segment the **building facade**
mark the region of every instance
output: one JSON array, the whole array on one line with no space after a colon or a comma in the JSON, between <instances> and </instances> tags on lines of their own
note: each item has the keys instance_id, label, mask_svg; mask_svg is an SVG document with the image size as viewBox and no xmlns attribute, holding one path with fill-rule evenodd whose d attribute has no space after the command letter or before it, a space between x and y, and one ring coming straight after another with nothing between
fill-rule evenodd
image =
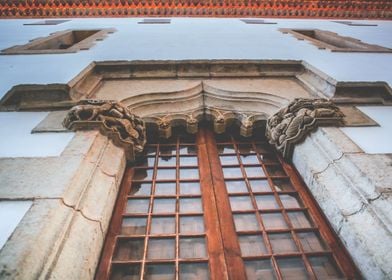
<instances>
[{"instance_id":1,"label":"building facade","mask_svg":"<svg viewBox=\"0 0 392 280\"><path fill-rule=\"evenodd\" d=\"M392 277L391 255L392 249L391 222L391 125L392 25L390 21L350 21L265 18L261 20L253 19L139 18L68 19L14 19L0 20L0 27L4 35L0 40L1 101L0 178L1 240L0 259L1 279L51 278L56 279L90 279L101 276L96 274L106 239L111 233L111 220L121 189L121 182L129 180L129 170L138 170L137 162L152 158L147 149L148 145L174 145L167 141L180 130L188 135L198 135L209 133L218 137L233 130L246 140L256 136L258 140L271 143L269 147L281 154L282 164L295 167L301 179L288 179L302 181L318 206L303 206L302 211L322 211L331 228L331 235L321 232L322 238L337 236L340 240L334 249L341 250L354 266L351 278L388 279ZM299 237L302 233L322 228L316 215L314 226L303 229L292 228L293 224L283 233L291 232L301 254L293 253L292 258L302 256L307 277L318 277L318 271L311 262L313 255L305 250ZM273 248L267 255L272 261L276 278L289 278L279 260L280 256ZM203 168L208 165L200 155L194 167L199 169L201 179L210 175ZM216 203L216 212L226 208L241 212L229 199L229 205ZM260 267L247 274L249 279L260 277L266 271ZM181 279L182 260L177 253L175 263ZM267 170L268 164L261 162L271 185L275 178ZM208 262L209 271L213 272L212 255L206 260L201 258L198 263ZM206 187L201 182L203 207L206 207ZM285 210L284 204L279 204L287 220L294 209ZM176 237L170 235L165 239L182 240L178 231ZM143 262L141 278L149 273ZM181 201L181 194L165 197ZM262 216L274 211L256 210ZM187 276L200 278L202 274L191 273ZM263 236L279 233L266 230ZM276 197L288 195L273 191ZM214 237L206 232L206 241ZM261 153L254 152L262 162ZM208 126L211 132L202 132ZM245 153L238 151L239 158Z\"/></svg>"}]
</instances>

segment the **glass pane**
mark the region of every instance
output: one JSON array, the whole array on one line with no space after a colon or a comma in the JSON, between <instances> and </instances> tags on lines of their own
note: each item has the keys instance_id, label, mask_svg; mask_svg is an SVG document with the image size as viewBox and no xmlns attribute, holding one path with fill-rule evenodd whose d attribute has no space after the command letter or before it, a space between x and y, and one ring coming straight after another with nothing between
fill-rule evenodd
<instances>
[{"instance_id":1,"label":"glass pane","mask_svg":"<svg viewBox=\"0 0 392 280\"><path fill-rule=\"evenodd\" d=\"M181 198L180 201L180 213L203 213L201 200L200 198Z\"/></svg>"},{"instance_id":2,"label":"glass pane","mask_svg":"<svg viewBox=\"0 0 392 280\"><path fill-rule=\"evenodd\" d=\"M176 200L177 199L165 199L161 198L163 199L154 199L153 213L171 213L175 212Z\"/></svg>"},{"instance_id":3,"label":"glass pane","mask_svg":"<svg viewBox=\"0 0 392 280\"><path fill-rule=\"evenodd\" d=\"M154 169L136 169L135 172L133 179L133 180L137 181L146 180L152 180L153 174Z\"/></svg>"},{"instance_id":4,"label":"glass pane","mask_svg":"<svg viewBox=\"0 0 392 280\"><path fill-rule=\"evenodd\" d=\"M175 233L175 218L173 217L153 217L151 221L151 234L171 234Z\"/></svg>"},{"instance_id":5,"label":"glass pane","mask_svg":"<svg viewBox=\"0 0 392 280\"><path fill-rule=\"evenodd\" d=\"M187 157L183 156L181 157L180 158L180 166L197 166L198 164L197 157L191 156L192 157Z\"/></svg>"},{"instance_id":6,"label":"glass pane","mask_svg":"<svg viewBox=\"0 0 392 280\"><path fill-rule=\"evenodd\" d=\"M180 155L195 154L197 153L196 146L192 145L190 146L180 146L179 151Z\"/></svg>"},{"instance_id":7,"label":"glass pane","mask_svg":"<svg viewBox=\"0 0 392 280\"><path fill-rule=\"evenodd\" d=\"M224 169L223 167L224 178L242 178L242 173L240 167L225 167Z\"/></svg>"},{"instance_id":8,"label":"glass pane","mask_svg":"<svg viewBox=\"0 0 392 280\"><path fill-rule=\"evenodd\" d=\"M296 233L301 242L303 248L305 252L319 251L323 251L328 248L327 247L319 235L313 232L304 232L300 233Z\"/></svg>"},{"instance_id":9,"label":"glass pane","mask_svg":"<svg viewBox=\"0 0 392 280\"><path fill-rule=\"evenodd\" d=\"M238 144L238 148L240 152L241 153L248 153L255 152L251 144L240 144L239 146Z\"/></svg>"},{"instance_id":10,"label":"glass pane","mask_svg":"<svg viewBox=\"0 0 392 280\"><path fill-rule=\"evenodd\" d=\"M287 224L284 219L281 213L263 213L265 214L261 214L263 223L267 230L268 229L286 229L288 228Z\"/></svg>"},{"instance_id":11,"label":"glass pane","mask_svg":"<svg viewBox=\"0 0 392 280\"><path fill-rule=\"evenodd\" d=\"M160 145L159 149L160 151L160 155L175 155L176 153L176 147L175 145L171 146L170 144L170 146L166 146Z\"/></svg>"},{"instance_id":12,"label":"glass pane","mask_svg":"<svg viewBox=\"0 0 392 280\"><path fill-rule=\"evenodd\" d=\"M150 238L148 243L147 258L150 259L174 259L175 255L175 239L170 238Z\"/></svg>"},{"instance_id":13,"label":"glass pane","mask_svg":"<svg viewBox=\"0 0 392 280\"><path fill-rule=\"evenodd\" d=\"M188 179L198 179L199 177L199 170L196 168L186 168L188 169L181 168L180 171L180 178L181 180Z\"/></svg>"},{"instance_id":14,"label":"glass pane","mask_svg":"<svg viewBox=\"0 0 392 280\"><path fill-rule=\"evenodd\" d=\"M222 165L237 165L239 164L237 156L233 155L234 156L220 156L220 160Z\"/></svg>"},{"instance_id":15,"label":"glass pane","mask_svg":"<svg viewBox=\"0 0 392 280\"><path fill-rule=\"evenodd\" d=\"M180 279L193 280L208 280L209 278L209 272L208 263L184 263L180 264Z\"/></svg>"},{"instance_id":16,"label":"glass pane","mask_svg":"<svg viewBox=\"0 0 392 280\"><path fill-rule=\"evenodd\" d=\"M302 203L300 203L296 195L288 194L283 194L279 196L282 203L285 208L299 208L303 206Z\"/></svg>"},{"instance_id":17,"label":"glass pane","mask_svg":"<svg viewBox=\"0 0 392 280\"><path fill-rule=\"evenodd\" d=\"M146 266L145 273L143 279L150 280L174 280L175 278L175 265L173 264L147 264Z\"/></svg>"},{"instance_id":18,"label":"glass pane","mask_svg":"<svg viewBox=\"0 0 392 280\"><path fill-rule=\"evenodd\" d=\"M251 186L253 192L270 192L272 191L267 180L249 180L249 182Z\"/></svg>"},{"instance_id":19,"label":"glass pane","mask_svg":"<svg viewBox=\"0 0 392 280\"><path fill-rule=\"evenodd\" d=\"M275 195L263 195L261 196L259 195L255 197L257 203L258 209L278 209L279 207L274 196Z\"/></svg>"},{"instance_id":20,"label":"glass pane","mask_svg":"<svg viewBox=\"0 0 392 280\"><path fill-rule=\"evenodd\" d=\"M247 175L247 177L265 177L265 175L263 169L260 167L245 167L245 171Z\"/></svg>"},{"instance_id":21,"label":"glass pane","mask_svg":"<svg viewBox=\"0 0 392 280\"><path fill-rule=\"evenodd\" d=\"M296 211L294 212L288 212L288 215L291 222L294 228L307 228L312 226L312 224L310 220L304 212L300 211Z\"/></svg>"},{"instance_id":22,"label":"glass pane","mask_svg":"<svg viewBox=\"0 0 392 280\"><path fill-rule=\"evenodd\" d=\"M180 194L183 195L199 195L200 193L200 183L196 182L181 182L180 185Z\"/></svg>"},{"instance_id":23,"label":"glass pane","mask_svg":"<svg viewBox=\"0 0 392 280\"><path fill-rule=\"evenodd\" d=\"M113 264L111 273L110 278L110 279L117 280L127 279L128 280L139 280L140 278L140 274L141 270L140 269L140 265L136 264L137 265L123 264Z\"/></svg>"},{"instance_id":24,"label":"glass pane","mask_svg":"<svg viewBox=\"0 0 392 280\"><path fill-rule=\"evenodd\" d=\"M191 258L203 258L207 257L205 241L204 238L180 238L180 258L188 259Z\"/></svg>"},{"instance_id":25,"label":"glass pane","mask_svg":"<svg viewBox=\"0 0 392 280\"><path fill-rule=\"evenodd\" d=\"M255 214L234 214L234 220L236 231L245 231L260 230Z\"/></svg>"},{"instance_id":26,"label":"glass pane","mask_svg":"<svg viewBox=\"0 0 392 280\"><path fill-rule=\"evenodd\" d=\"M129 194L135 196L149 196L151 193L151 183L139 183L133 182L132 185L131 189Z\"/></svg>"},{"instance_id":27,"label":"glass pane","mask_svg":"<svg viewBox=\"0 0 392 280\"><path fill-rule=\"evenodd\" d=\"M158 182L160 183L156 183L155 190L155 195L175 195L176 193L176 183L164 183Z\"/></svg>"},{"instance_id":28,"label":"glass pane","mask_svg":"<svg viewBox=\"0 0 392 280\"><path fill-rule=\"evenodd\" d=\"M259 164L259 162L257 157L254 153L254 155L241 155L240 157L243 164Z\"/></svg>"},{"instance_id":29,"label":"glass pane","mask_svg":"<svg viewBox=\"0 0 392 280\"><path fill-rule=\"evenodd\" d=\"M249 196L230 196L230 203L232 211L243 210L252 210L254 209Z\"/></svg>"},{"instance_id":30,"label":"glass pane","mask_svg":"<svg viewBox=\"0 0 392 280\"><path fill-rule=\"evenodd\" d=\"M267 165L265 166L267 171L270 176L286 176L286 173L285 173L280 165Z\"/></svg>"},{"instance_id":31,"label":"glass pane","mask_svg":"<svg viewBox=\"0 0 392 280\"><path fill-rule=\"evenodd\" d=\"M313 269L313 270L317 277L317 279L344 279L342 274L340 270L336 265L332 258L326 256L322 256L320 257L310 257L309 260Z\"/></svg>"},{"instance_id":32,"label":"glass pane","mask_svg":"<svg viewBox=\"0 0 392 280\"><path fill-rule=\"evenodd\" d=\"M274 253L288 253L297 252L298 250L296 245L290 233L280 233L278 234L270 234L268 235Z\"/></svg>"},{"instance_id":33,"label":"glass pane","mask_svg":"<svg viewBox=\"0 0 392 280\"><path fill-rule=\"evenodd\" d=\"M265 163L278 163L278 159L276 158L277 157L271 154L264 154L262 157L262 161Z\"/></svg>"},{"instance_id":34,"label":"glass pane","mask_svg":"<svg viewBox=\"0 0 392 280\"><path fill-rule=\"evenodd\" d=\"M308 275L304 266L304 264L301 258L285 258L283 259L278 259L278 264L284 279L296 280L301 279L309 279Z\"/></svg>"},{"instance_id":35,"label":"glass pane","mask_svg":"<svg viewBox=\"0 0 392 280\"><path fill-rule=\"evenodd\" d=\"M126 212L127 213L132 213L130 214L137 213L147 213L149 208L149 199L129 199L127 203Z\"/></svg>"},{"instance_id":36,"label":"glass pane","mask_svg":"<svg viewBox=\"0 0 392 280\"><path fill-rule=\"evenodd\" d=\"M146 154L148 155L152 155L156 154L156 152L157 146L154 146L146 145L145 149L144 149Z\"/></svg>"},{"instance_id":37,"label":"glass pane","mask_svg":"<svg viewBox=\"0 0 392 280\"><path fill-rule=\"evenodd\" d=\"M159 169L157 170L157 174L156 179L159 180L175 180L176 178L176 169L172 168L174 169L168 168L170 169Z\"/></svg>"},{"instance_id":38,"label":"glass pane","mask_svg":"<svg viewBox=\"0 0 392 280\"><path fill-rule=\"evenodd\" d=\"M159 167L166 166L176 166L176 157L170 156L161 156L163 157L159 157L158 165Z\"/></svg>"},{"instance_id":39,"label":"glass pane","mask_svg":"<svg viewBox=\"0 0 392 280\"><path fill-rule=\"evenodd\" d=\"M295 190L290 182L291 181L285 180L275 180L277 179L273 180L273 183L276 190L279 191L283 192L284 191L293 191Z\"/></svg>"},{"instance_id":40,"label":"glass pane","mask_svg":"<svg viewBox=\"0 0 392 280\"><path fill-rule=\"evenodd\" d=\"M256 151L261 154L265 154L270 152L271 148L268 146L264 144L256 144Z\"/></svg>"},{"instance_id":41,"label":"glass pane","mask_svg":"<svg viewBox=\"0 0 392 280\"><path fill-rule=\"evenodd\" d=\"M181 234L191 234L204 233L205 230L203 216L181 216L180 219L180 229L179 229Z\"/></svg>"},{"instance_id":42,"label":"glass pane","mask_svg":"<svg viewBox=\"0 0 392 280\"><path fill-rule=\"evenodd\" d=\"M266 280L270 280L276 279L274 271L271 264L270 260L253 260L251 261L245 261L245 265L246 273L248 279Z\"/></svg>"},{"instance_id":43,"label":"glass pane","mask_svg":"<svg viewBox=\"0 0 392 280\"><path fill-rule=\"evenodd\" d=\"M119 261L140 260L143 258L144 246L144 240L143 238L141 238L136 239L118 239L113 257L113 260Z\"/></svg>"},{"instance_id":44,"label":"glass pane","mask_svg":"<svg viewBox=\"0 0 392 280\"><path fill-rule=\"evenodd\" d=\"M145 234L146 230L146 225L147 219L143 217L142 218L134 217L128 217L123 219L122 223L121 232L122 235L130 235Z\"/></svg>"},{"instance_id":45,"label":"glass pane","mask_svg":"<svg viewBox=\"0 0 392 280\"><path fill-rule=\"evenodd\" d=\"M267 251L261 235L243 235L238 237L241 249L242 256L257 256L268 253L267 252Z\"/></svg>"},{"instance_id":46,"label":"glass pane","mask_svg":"<svg viewBox=\"0 0 392 280\"><path fill-rule=\"evenodd\" d=\"M153 157L146 157L142 160L140 162L140 166L150 167L153 168L155 163L155 156Z\"/></svg>"},{"instance_id":47,"label":"glass pane","mask_svg":"<svg viewBox=\"0 0 392 280\"><path fill-rule=\"evenodd\" d=\"M225 181L226 186L228 193L248 193L248 190L246 184L244 180L239 180L235 181Z\"/></svg>"},{"instance_id":48,"label":"glass pane","mask_svg":"<svg viewBox=\"0 0 392 280\"><path fill-rule=\"evenodd\" d=\"M233 145L231 144L228 144L224 145L218 145L218 152L221 154L235 153L235 150Z\"/></svg>"}]
</instances>

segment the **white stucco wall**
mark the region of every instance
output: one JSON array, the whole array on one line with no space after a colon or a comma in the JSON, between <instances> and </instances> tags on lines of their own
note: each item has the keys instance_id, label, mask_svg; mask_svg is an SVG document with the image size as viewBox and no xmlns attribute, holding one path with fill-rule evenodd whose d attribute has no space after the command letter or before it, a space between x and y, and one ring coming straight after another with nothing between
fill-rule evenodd
<instances>
[{"instance_id":1,"label":"white stucco wall","mask_svg":"<svg viewBox=\"0 0 392 280\"><path fill-rule=\"evenodd\" d=\"M333 53L327 50L320 50L306 41L299 41L292 36L279 32L277 28L317 28L360 39L368 43L379 44L392 49L392 21L371 21L379 26L351 26L335 23L329 20L310 20L268 19L279 24L271 25L246 24L238 19L174 18L170 24L136 24L140 19L132 18L114 19L106 18L104 19L75 19L59 25L47 26L34 25L24 26L23 23L30 23L36 20L0 20L0 49L26 43L32 39L48 35L52 32L69 29L98 28L115 28L119 30L89 50L73 54L47 55L22 55L0 56L0 96L4 95L13 85L25 83L39 84L56 83L66 83L76 75L92 61L111 60L220 59L287 59L304 60L339 81L386 81L392 85L392 54L338 53Z\"/></svg>"},{"instance_id":2,"label":"white stucco wall","mask_svg":"<svg viewBox=\"0 0 392 280\"><path fill-rule=\"evenodd\" d=\"M0 142L0 157L38 157L59 156L75 134L70 132L54 133L31 133L32 129L47 116L48 112L0 112L0 129L1 133Z\"/></svg>"},{"instance_id":3,"label":"white stucco wall","mask_svg":"<svg viewBox=\"0 0 392 280\"><path fill-rule=\"evenodd\" d=\"M0 50L16 45L26 43L32 39L47 36L53 32L70 29L116 28L116 32L89 50L73 54L43 55L0 55L0 98L16 84L36 84L67 83L93 61L113 60L218 59L292 59L305 61L339 81L385 81L392 85L392 54L368 53L336 53L325 50L320 50L306 41L299 41L290 35L279 32L278 28L315 28L332 31L344 36L350 36L370 43L392 48L392 21L371 21L379 26L349 26L326 20L267 19L278 24L271 25L246 24L238 19L190 18L173 18L171 24L136 24L141 19L133 18L114 19L107 18L103 19L72 19L68 22L53 26L27 25L22 24L41 20L28 19L22 20L0 20ZM47 156L58 155L68 142L70 135L57 135L51 134L29 135L28 131L33 123L25 124L25 116L14 113L13 118L0 118L0 124L3 128L0 146L0 156ZM23 133L13 131L15 128Z\"/></svg>"},{"instance_id":4,"label":"white stucco wall","mask_svg":"<svg viewBox=\"0 0 392 280\"><path fill-rule=\"evenodd\" d=\"M32 201L0 201L0 250L8 239L20 221L32 205Z\"/></svg>"},{"instance_id":5,"label":"white stucco wall","mask_svg":"<svg viewBox=\"0 0 392 280\"><path fill-rule=\"evenodd\" d=\"M379 124L379 127L349 127L341 128L342 131L352 140L365 152L371 154L377 154L392 153L392 106L359 106L358 109L359 109Z\"/></svg>"}]
</instances>

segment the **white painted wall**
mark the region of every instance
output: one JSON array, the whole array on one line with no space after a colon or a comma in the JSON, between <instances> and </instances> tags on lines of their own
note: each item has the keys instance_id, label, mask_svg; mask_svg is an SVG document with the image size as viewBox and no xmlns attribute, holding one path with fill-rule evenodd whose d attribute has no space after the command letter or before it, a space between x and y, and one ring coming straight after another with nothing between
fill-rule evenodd
<instances>
[{"instance_id":1,"label":"white painted wall","mask_svg":"<svg viewBox=\"0 0 392 280\"><path fill-rule=\"evenodd\" d=\"M0 157L36 157L59 156L74 135L75 134L70 132L60 133L39 133L31 134L31 130L40 122L45 118L48 112L0 112L0 129L1 133L0 142Z\"/></svg>"},{"instance_id":2,"label":"white painted wall","mask_svg":"<svg viewBox=\"0 0 392 280\"><path fill-rule=\"evenodd\" d=\"M318 49L306 41L299 41L292 36L283 34L276 29L281 28L317 28L336 32L342 35L351 36L367 42L381 45L392 48L392 21L371 21L379 26L349 26L326 20L268 19L279 24L271 25L246 24L238 19L190 18L173 18L171 24L136 24L141 19L131 18L114 19L106 18L104 19L75 19L59 25L49 26L30 25L26 27L22 24L36 21L31 19L19 20L0 20L0 49L26 43L32 39L43 36L47 36L52 32L68 29L95 28L116 28L118 31L88 51L82 51L75 54L43 55L24 55L0 56L0 96L4 95L13 85L25 83L37 84L58 83L65 83L74 77L92 61L112 60L215 59L287 59L304 60L336 79L340 81L386 81L392 85L392 54L338 53Z\"/></svg>"},{"instance_id":3,"label":"white painted wall","mask_svg":"<svg viewBox=\"0 0 392 280\"><path fill-rule=\"evenodd\" d=\"M361 148L365 152L371 154L381 154L392 153L392 106L358 106L358 109L367 115L379 124L379 127L349 127L341 128L341 130Z\"/></svg>"},{"instance_id":4,"label":"white painted wall","mask_svg":"<svg viewBox=\"0 0 392 280\"><path fill-rule=\"evenodd\" d=\"M32 201L0 201L0 249L1 249L13 232L23 217L30 208L32 204Z\"/></svg>"},{"instance_id":5,"label":"white painted wall","mask_svg":"<svg viewBox=\"0 0 392 280\"><path fill-rule=\"evenodd\" d=\"M325 20L267 19L279 24L271 25L246 24L238 19L190 18L173 18L171 24L136 24L141 19L133 18L107 18L103 19L73 19L68 22L55 26L23 25L42 19L0 20L0 49L26 43L32 39L48 35L53 32L70 29L117 28L116 32L89 50L73 54L21 55L0 55L0 98L16 84L36 84L67 83L93 61L115 60L214 59L292 59L305 61L339 81L385 81L392 85L392 54L368 53L338 53L325 50L320 50L306 41L299 41L292 36L279 32L277 28L316 28L336 32L341 35L353 37L367 42L392 48L392 21L371 21L379 26L349 26ZM50 134L30 135L29 130L38 122L39 114L27 118L21 113L14 113L10 115L2 115L1 119L0 156L52 156L59 155L73 134ZM356 143L361 136L355 138L353 132L351 136ZM362 135L362 131L356 133ZM363 141L369 140L363 137Z\"/></svg>"}]
</instances>

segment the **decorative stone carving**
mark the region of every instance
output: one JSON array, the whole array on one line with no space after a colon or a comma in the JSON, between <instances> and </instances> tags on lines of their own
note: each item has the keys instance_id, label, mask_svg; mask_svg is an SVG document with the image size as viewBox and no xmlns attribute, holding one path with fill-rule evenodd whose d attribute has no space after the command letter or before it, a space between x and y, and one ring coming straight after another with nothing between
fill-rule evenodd
<instances>
[{"instance_id":1,"label":"decorative stone carving","mask_svg":"<svg viewBox=\"0 0 392 280\"><path fill-rule=\"evenodd\" d=\"M75 130L94 129L99 128L101 133L109 137L115 145L125 149L128 160L134 160L137 155L143 151L146 140L146 133L144 121L140 118L132 113L128 108L119 102L108 100L82 100L69 111L62 124L68 129Z\"/></svg>"},{"instance_id":2,"label":"decorative stone carving","mask_svg":"<svg viewBox=\"0 0 392 280\"><path fill-rule=\"evenodd\" d=\"M338 126L343 125L343 114L333 102L325 99L314 99L296 98L285 107L281 109L267 120L266 135L270 143L271 144L275 145L276 149L281 152L286 160L290 160L293 152L294 145L301 141L313 130L319 126Z\"/></svg>"}]
</instances>

